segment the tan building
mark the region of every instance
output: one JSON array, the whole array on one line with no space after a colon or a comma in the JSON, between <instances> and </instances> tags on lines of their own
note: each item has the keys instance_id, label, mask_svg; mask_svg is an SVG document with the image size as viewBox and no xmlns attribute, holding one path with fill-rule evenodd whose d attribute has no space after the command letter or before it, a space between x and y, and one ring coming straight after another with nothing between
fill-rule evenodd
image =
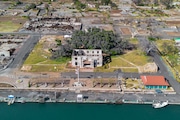
<instances>
[{"instance_id":1,"label":"tan building","mask_svg":"<svg viewBox=\"0 0 180 120\"><path fill-rule=\"evenodd\" d=\"M72 66L74 67L79 66L81 68L90 68L99 67L103 65L103 61L102 50L98 49L74 49L72 55Z\"/></svg>"}]
</instances>

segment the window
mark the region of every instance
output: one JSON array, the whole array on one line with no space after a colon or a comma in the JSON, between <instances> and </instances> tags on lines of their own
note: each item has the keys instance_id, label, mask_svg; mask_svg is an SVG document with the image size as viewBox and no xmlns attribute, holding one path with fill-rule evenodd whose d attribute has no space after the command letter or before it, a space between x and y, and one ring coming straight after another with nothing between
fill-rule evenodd
<instances>
[{"instance_id":1,"label":"window","mask_svg":"<svg viewBox=\"0 0 180 120\"><path fill-rule=\"evenodd\" d=\"M99 53L99 51L96 52Z\"/></svg>"},{"instance_id":2,"label":"window","mask_svg":"<svg viewBox=\"0 0 180 120\"><path fill-rule=\"evenodd\" d=\"M91 52L94 53L94 51Z\"/></svg>"},{"instance_id":3,"label":"window","mask_svg":"<svg viewBox=\"0 0 180 120\"><path fill-rule=\"evenodd\" d=\"M89 51L86 52L89 53Z\"/></svg>"},{"instance_id":4,"label":"window","mask_svg":"<svg viewBox=\"0 0 180 120\"><path fill-rule=\"evenodd\" d=\"M76 61L75 63L76 67L78 64Z\"/></svg>"},{"instance_id":5,"label":"window","mask_svg":"<svg viewBox=\"0 0 180 120\"><path fill-rule=\"evenodd\" d=\"M77 60L77 57L74 59Z\"/></svg>"}]
</instances>

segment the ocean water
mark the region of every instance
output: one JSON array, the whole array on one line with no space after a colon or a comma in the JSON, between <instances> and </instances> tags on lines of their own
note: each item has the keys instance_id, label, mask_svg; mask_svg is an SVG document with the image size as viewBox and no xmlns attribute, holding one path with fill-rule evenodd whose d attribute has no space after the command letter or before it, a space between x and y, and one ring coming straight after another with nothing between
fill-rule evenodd
<instances>
[{"instance_id":1,"label":"ocean water","mask_svg":"<svg viewBox=\"0 0 180 120\"><path fill-rule=\"evenodd\" d=\"M128 104L118 105L96 104L78 104L56 103L47 103L43 104L35 103L27 103L23 104L17 103L14 104L9 106L5 103L0 103L0 120L180 120L180 106L176 105L169 105L163 108L159 109L155 109L150 105L136 105Z\"/></svg>"}]
</instances>

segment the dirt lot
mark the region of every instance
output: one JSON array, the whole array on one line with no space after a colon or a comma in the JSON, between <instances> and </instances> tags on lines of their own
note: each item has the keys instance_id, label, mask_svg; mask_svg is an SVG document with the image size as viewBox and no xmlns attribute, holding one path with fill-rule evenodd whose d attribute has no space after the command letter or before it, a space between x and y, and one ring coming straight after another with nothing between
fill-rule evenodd
<instances>
[{"instance_id":1,"label":"dirt lot","mask_svg":"<svg viewBox=\"0 0 180 120\"><path fill-rule=\"evenodd\" d=\"M0 17L0 31L3 32L9 32L18 31L24 24L27 20L26 18L20 17L11 16L7 17Z\"/></svg>"},{"instance_id":2,"label":"dirt lot","mask_svg":"<svg viewBox=\"0 0 180 120\"><path fill-rule=\"evenodd\" d=\"M180 21L178 20L176 21L165 21L166 24L171 25L180 25Z\"/></svg>"},{"instance_id":3,"label":"dirt lot","mask_svg":"<svg viewBox=\"0 0 180 120\"><path fill-rule=\"evenodd\" d=\"M129 28L120 28L120 29L122 32L122 34L127 35L131 35L131 30L130 32Z\"/></svg>"},{"instance_id":4,"label":"dirt lot","mask_svg":"<svg viewBox=\"0 0 180 120\"><path fill-rule=\"evenodd\" d=\"M180 36L180 32L166 32L168 35L173 36L178 36L176 37Z\"/></svg>"}]
</instances>

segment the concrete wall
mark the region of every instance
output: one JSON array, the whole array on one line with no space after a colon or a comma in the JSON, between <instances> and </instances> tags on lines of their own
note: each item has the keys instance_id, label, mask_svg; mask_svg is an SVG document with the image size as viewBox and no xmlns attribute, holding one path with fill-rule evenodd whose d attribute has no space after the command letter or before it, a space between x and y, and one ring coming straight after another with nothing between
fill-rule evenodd
<instances>
[{"instance_id":1,"label":"concrete wall","mask_svg":"<svg viewBox=\"0 0 180 120\"><path fill-rule=\"evenodd\" d=\"M103 63L102 50L84 50L82 51L86 54L82 55L72 55L72 66L79 66L81 68L87 67L94 68L94 65L97 61L97 67L103 66L102 65ZM85 64L85 61L89 63L90 64ZM73 51L80 51L77 49L75 50Z\"/></svg>"}]
</instances>

